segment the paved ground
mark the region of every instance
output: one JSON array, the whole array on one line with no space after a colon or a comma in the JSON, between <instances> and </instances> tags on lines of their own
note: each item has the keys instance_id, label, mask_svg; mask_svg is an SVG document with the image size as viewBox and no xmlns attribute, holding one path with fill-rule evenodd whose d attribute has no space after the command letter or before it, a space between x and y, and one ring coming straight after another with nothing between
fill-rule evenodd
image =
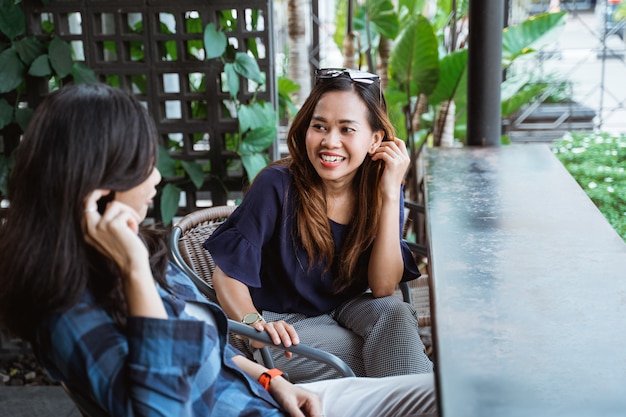
<instances>
[{"instance_id":1,"label":"paved ground","mask_svg":"<svg viewBox=\"0 0 626 417\"><path fill-rule=\"evenodd\" d=\"M0 387L0 417L80 417L81 415L60 386L33 386L31 387Z\"/></svg>"}]
</instances>

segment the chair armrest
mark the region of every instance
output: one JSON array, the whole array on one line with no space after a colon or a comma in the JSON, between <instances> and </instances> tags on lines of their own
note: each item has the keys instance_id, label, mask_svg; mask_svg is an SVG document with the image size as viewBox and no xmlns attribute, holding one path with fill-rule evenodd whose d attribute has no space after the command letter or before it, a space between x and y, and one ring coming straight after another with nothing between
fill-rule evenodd
<instances>
[{"instance_id":1,"label":"chair armrest","mask_svg":"<svg viewBox=\"0 0 626 417\"><path fill-rule=\"evenodd\" d=\"M336 356L325 351L302 344L294 345L288 348L281 344L277 345L274 344L267 333L258 331L251 327L242 323L229 319L229 331L263 343L274 348L291 352L295 354L301 355L326 364L334 368L344 377L354 377L355 375L351 368L342 360Z\"/></svg>"}]
</instances>

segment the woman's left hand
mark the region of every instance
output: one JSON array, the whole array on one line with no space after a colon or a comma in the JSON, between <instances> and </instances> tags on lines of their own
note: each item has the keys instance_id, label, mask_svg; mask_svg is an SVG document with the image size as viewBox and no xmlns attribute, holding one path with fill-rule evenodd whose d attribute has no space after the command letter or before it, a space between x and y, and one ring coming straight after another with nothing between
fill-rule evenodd
<instances>
[{"instance_id":1,"label":"woman's left hand","mask_svg":"<svg viewBox=\"0 0 626 417\"><path fill-rule=\"evenodd\" d=\"M383 160L385 164L381 184L381 191L383 195L392 198L398 198L398 193L405 176L407 170L410 164L410 158L404 141L398 138L388 141L383 141L372 156L372 160Z\"/></svg>"},{"instance_id":2,"label":"woman's left hand","mask_svg":"<svg viewBox=\"0 0 626 417\"><path fill-rule=\"evenodd\" d=\"M272 396L291 417L316 417L323 416L322 411L323 409L322 404L318 395L292 384L282 377L278 377L273 379L268 390Z\"/></svg>"}]
</instances>

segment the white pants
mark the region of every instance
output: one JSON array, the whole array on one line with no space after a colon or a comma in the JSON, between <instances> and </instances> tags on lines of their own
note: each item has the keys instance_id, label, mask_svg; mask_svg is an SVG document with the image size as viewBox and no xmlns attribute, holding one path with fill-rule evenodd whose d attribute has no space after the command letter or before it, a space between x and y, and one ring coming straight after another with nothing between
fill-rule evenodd
<instances>
[{"instance_id":1,"label":"white pants","mask_svg":"<svg viewBox=\"0 0 626 417\"><path fill-rule=\"evenodd\" d=\"M416 374L379 378L342 378L298 384L298 386L316 393L321 397L323 408L323 416L328 417L410 417L425 416L434 417L438 416L433 374Z\"/></svg>"}]
</instances>

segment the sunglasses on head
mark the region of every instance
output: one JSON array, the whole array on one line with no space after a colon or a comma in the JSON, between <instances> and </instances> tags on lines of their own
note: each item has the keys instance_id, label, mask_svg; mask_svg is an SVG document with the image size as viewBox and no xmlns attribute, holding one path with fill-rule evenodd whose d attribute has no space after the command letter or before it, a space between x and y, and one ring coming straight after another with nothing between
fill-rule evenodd
<instances>
[{"instance_id":1,"label":"sunglasses on head","mask_svg":"<svg viewBox=\"0 0 626 417\"><path fill-rule=\"evenodd\" d=\"M322 79L327 79L341 77L341 76L350 78L352 82L356 82L366 84L372 84L378 81L379 85L379 102L382 103L382 92L380 88L380 78L378 75L363 71L353 69L339 68L327 68L323 69L316 69L315 74L316 82Z\"/></svg>"},{"instance_id":2,"label":"sunglasses on head","mask_svg":"<svg viewBox=\"0 0 626 417\"><path fill-rule=\"evenodd\" d=\"M378 75L358 70L341 68L328 68L324 69L315 69L315 77L318 79L322 79L333 78L341 76L347 76L353 81L367 84L371 84L380 79Z\"/></svg>"}]
</instances>

